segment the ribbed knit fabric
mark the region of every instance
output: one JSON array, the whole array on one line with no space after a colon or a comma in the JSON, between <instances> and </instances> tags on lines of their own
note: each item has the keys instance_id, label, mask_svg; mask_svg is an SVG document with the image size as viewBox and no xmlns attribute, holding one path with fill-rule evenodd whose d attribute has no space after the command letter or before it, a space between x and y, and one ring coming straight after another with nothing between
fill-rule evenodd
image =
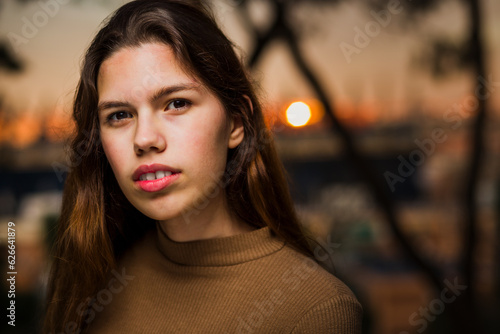
<instances>
[{"instance_id":1,"label":"ribbed knit fabric","mask_svg":"<svg viewBox=\"0 0 500 334\"><path fill-rule=\"evenodd\" d=\"M269 228L265 227L254 231L229 237L180 243L172 241L158 228L145 236L124 256L115 275L119 279L110 279L109 293L97 294L97 303L101 299L102 305L96 306L95 319L91 320L87 333L221 333L329 333L348 334L361 332L362 309L352 292L338 279L320 267L316 262L293 250L273 235Z\"/></svg>"}]
</instances>

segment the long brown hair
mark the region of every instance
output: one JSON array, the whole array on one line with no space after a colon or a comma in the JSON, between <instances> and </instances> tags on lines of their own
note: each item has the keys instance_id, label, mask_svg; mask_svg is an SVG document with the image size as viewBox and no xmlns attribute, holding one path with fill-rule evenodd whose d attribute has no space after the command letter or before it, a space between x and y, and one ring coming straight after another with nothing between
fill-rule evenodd
<instances>
[{"instance_id":1,"label":"long brown hair","mask_svg":"<svg viewBox=\"0 0 500 334\"><path fill-rule=\"evenodd\" d=\"M137 0L124 5L112 15L95 37L85 56L72 110L77 130L71 145L71 157L74 167L67 177L64 192L63 203L48 290L48 304L43 333L64 331L68 325L72 328L84 328L82 306L103 287L107 276L123 252L146 230L154 226L154 222L140 213L130 205L119 188L103 151L99 137L97 78L101 64L115 52L124 47L132 47L149 42L159 42L170 46L178 60L188 72L197 78L220 99L230 117L240 117L244 127L244 138L240 145L229 151L224 183L230 208L243 221L257 227L269 226L274 233L303 254L312 256L312 252L299 223L289 191L283 167L276 154L270 130L266 126L260 103L231 43L219 29L210 13L199 2L172 0Z\"/></svg>"}]
</instances>

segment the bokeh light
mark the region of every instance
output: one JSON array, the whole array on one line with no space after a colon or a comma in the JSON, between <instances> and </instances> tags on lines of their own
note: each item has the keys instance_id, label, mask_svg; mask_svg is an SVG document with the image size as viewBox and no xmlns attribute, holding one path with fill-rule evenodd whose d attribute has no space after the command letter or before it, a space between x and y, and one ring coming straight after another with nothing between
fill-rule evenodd
<instances>
[{"instance_id":1,"label":"bokeh light","mask_svg":"<svg viewBox=\"0 0 500 334\"><path fill-rule=\"evenodd\" d=\"M291 125L295 127L299 127L304 126L308 123L311 118L311 111L310 106L303 102L294 102L287 108L286 113L287 122Z\"/></svg>"}]
</instances>

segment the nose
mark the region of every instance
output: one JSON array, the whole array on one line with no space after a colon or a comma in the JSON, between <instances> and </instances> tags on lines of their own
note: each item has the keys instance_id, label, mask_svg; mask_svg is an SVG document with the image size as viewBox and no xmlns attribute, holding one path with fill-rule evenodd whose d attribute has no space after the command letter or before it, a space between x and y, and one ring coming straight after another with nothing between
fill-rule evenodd
<instances>
[{"instance_id":1,"label":"nose","mask_svg":"<svg viewBox=\"0 0 500 334\"><path fill-rule=\"evenodd\" d=\"M155 122L154 115L146 113L142 113L138 118L136 126L136 130L134 140L134 150L137 155L142 155L148 152L154 151L161 152L165 150L166 146L166 141L164 136L159 125L159 122Z\"/></svg>"}]
</instances>

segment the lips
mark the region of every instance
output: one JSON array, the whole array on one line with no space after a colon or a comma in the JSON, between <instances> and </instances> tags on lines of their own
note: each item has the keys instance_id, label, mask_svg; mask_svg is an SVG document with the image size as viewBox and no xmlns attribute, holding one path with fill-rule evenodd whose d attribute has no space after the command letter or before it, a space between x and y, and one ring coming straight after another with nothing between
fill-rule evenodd
<instances>
[{"instance_id":1,"label":"lips","mask_svg":"<svg viewBox=\"0 0 500 334\"><path fill-rule=\"evenodd\" d=\"M142 190L148 192L156 192L164 189L167 187L180 177L181 172L177 169L165 165L159 164L153 164L151 165L142 165L134 172L132 177L135 184Z\"/></svg>"}]
</instances>

